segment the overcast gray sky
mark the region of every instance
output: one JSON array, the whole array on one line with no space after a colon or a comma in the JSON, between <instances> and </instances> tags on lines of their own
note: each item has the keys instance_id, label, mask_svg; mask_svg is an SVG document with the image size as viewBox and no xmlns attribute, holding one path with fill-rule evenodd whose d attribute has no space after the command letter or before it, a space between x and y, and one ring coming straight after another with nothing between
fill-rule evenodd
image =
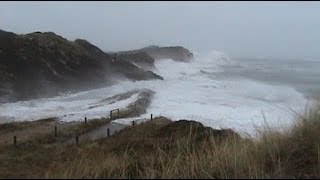
<instances>
[{"instance_id":1,"label":"overcast gray sky","mask_svg":"<svg viewBox=\"0 0 320 180\"><path fill-rule=\"evenodd\" d=\"M201 52L207 52L211 50L218 50L228 53L231 57L240 56L246 56L255 57L260 56L275 57L320 58L320 2L209 2L100 2L16 2L12 2L0 2L0 29L20 34L38 31L52 31L70 40L78 38L86 39L106 51L135 49L154 44L163 46L172 45L181 45L191 50Z\"/></svg>"}]
</instances>

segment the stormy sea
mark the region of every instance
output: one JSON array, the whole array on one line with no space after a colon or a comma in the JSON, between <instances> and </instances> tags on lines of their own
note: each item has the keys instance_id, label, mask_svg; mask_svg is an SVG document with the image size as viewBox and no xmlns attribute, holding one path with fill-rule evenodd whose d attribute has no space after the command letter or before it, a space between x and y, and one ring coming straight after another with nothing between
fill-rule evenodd
<instances>
[{"instance_id":1,"label":"stormy sea","mask_svg":"<svg viewBox=\"0 0 320 180\"><path fill-rule=\"evenodd\" d=\"M208 53L200 54L193 51L194 59L189 62L179 62L168 59L162 59L155 62L154 72L162 76L165 80L129 81L120 80L117 84L103 88L91 90L73 94L68 93L52 98L45 98L1 104L0 113L1 119L6 122L17 121L29 121L52 117L56 117L62 121L81 121L84 117L93 118L108 117L110 109L123 108L133 102L146 90L154 92L146 112L135 118L118 119L114 121L121 124L129 124L133 119L143 121L149 119L150 115L167 117L173 120L185 119L198 121L213 128L229 128L241 133L255 134L258 129L266 126L279 129L288 127L294 123L294 117L303 112L307 106L313 103L312 97L320 91L320 61L308 59L253 58L233 58L224 53L217 51L212 51ZM116 98L117 94L132 92L127 98Z\"/></svg>"}]
</instances>

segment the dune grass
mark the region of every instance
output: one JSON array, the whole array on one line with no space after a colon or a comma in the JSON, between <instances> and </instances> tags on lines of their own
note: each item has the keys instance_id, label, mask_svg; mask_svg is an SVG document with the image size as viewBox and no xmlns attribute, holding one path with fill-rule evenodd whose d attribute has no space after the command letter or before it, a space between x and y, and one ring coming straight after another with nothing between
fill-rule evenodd
<instances>
[{"instance_id":1,"label":"dune grass","mask_svg":"<svg viewBox=\"0 0 320 180\"><path fill-rule=\"evenodd\" d=\"M308 112L302 116L297 118L297 122L293 128L285 132L279 132L266 128L259 139L241 138L237 138L234 136L226 137L222 141L218 141L216 136L208 135L208 138L198 139L199 132L192 132L190 127L190 133L175 137L169 136L163 137L156 135L157 129L147 130L148 125L140 125L135 128L123 131L124 134L116 136L112 138L89 143L79 150L76 158L72 158L61 167L50 168L46 173L45 178L319 178L320 170L320 109L318 106L314 108L310 108ZM134 138L129 138L131 134L145 129L145 134L138 135ZM118 146L116 142L124 144L122 146ZM150 135L150 131L155 133Z\"/></svg>"},{"instance_id":2,"label":"dune grass","mask_svg":"<svg viewBox=\"0 0 320 180\"><path fill-rule=\"evenodd\" d=\"M10 177L35 178L320 178L320 106L315 106L302 115L297 117L295 126L286 131L276 131L266 127L259 138L242 138L231 133L230 135L213 133L206 128L200 126L195 123L187 122L178 124L164 118L156 118L152 121L126 128L113 136L94 141L81 142L79 146L50 144L35 142L11 151L14 147L7 147L7 151L0 153L0 159L1 165L0 176L6 178Z\"/></svg>"}]
</instances>

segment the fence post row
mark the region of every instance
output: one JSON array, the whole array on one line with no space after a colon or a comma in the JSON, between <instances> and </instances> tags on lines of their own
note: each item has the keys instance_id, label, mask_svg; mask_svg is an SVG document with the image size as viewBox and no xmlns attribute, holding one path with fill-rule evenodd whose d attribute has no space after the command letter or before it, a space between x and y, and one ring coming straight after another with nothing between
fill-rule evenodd
<instances>
[{"instance_id":1,"label":"fence post row","mask_svg":"<svg viewBox=\"0 0 320 180\"><path fill-rule=\"evenodd\" d=\"M113 111L117 111L118 118L120 114L120 109L113 109L115 110L111 110L110 113L110 117L112 120L112 113ZM14 136L14 146L18 145L17 144L17 138L18 137ZM80 144L79 143L79 136L76 136L76 145ZM54 127L55 131L55 137L57 137L57 126ZM110 135L110 130L108 127L107 132L108 138ZM132 126L136 125L135 124L135 121L132 121ZM85 123L87 123L87 117L85 117ZM151 113L151 119L153 118ZM117 132L116 130L115 132Z\"/></svg>"}]
</instances>

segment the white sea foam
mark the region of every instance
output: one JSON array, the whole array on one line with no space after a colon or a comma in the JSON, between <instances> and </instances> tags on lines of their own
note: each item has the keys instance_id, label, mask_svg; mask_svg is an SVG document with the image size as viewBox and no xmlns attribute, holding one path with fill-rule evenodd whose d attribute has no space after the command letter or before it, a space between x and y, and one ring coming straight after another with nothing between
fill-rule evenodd
<instances>
[{"instance_id":1,"label":"white sea foam","mask_svg":"<svg viewBox=\"0 0 320 180\"><path fill-rule=\"evenodd\" d=\"M41 119L45 118L56 117L63 121L79 121L84 119L85 116L91 119L105 117L109 116L109 111L115 109L120 108L124 108L128 105L136 100L139 93L135 93L129 98L122 100L114 102L110 101L100 101L103 99L113 96L112 92L108 93L107 89L102 88L102 89L95 90L74 94L69 96L46 99L27 101L20 102L16 103L10 103L1 105L1 115L5 120L10 121L29 121Z\"/></svg>"},{"instance_id":2,"label":"white sea foam","mask_svg":"<svg viewBox=\"0 0 320 180\"><path fill-rule=\"evenodd\" d=\"M271 127L279 127L291 125L293 118L293 113L289 111L289 108L299 111L303 110L306 101L304 97L292 87L268 85L258 81L253 81L248 79L240 78L225 80L215 78L214 73L219 73L221 70L220 65L224 65L233 64L233 62L226 54L214 51L204 56L196 56L195 60L188 63L182 62L175 62L169 59L162 60L155 63L156 68L155 72L163 76L165 80L156 80L132 82L124 81L118 84L108 87L55 98L45 99L14 103L2 104L1 109L0 116L10 120L33 120L48 117L61 117L61 120L68 121L73 121L82 120L84 116L91 118L105 117L111 108L123 108L136 99L136 95L130 98L110 105L104 104L90 109L89 106L113 95L139 88L146 88L155 91L155 94L151 104L143 118L149 118L151 113L155 116L166 116L174 120L185 119L195 120L214 128L231 128L240 132L245 132L253 134L256 126L261 126L264 122L264 118ZM121 123L128 124L134 119L128 118L117 121Z\"/></svg>"}]
</instances>

